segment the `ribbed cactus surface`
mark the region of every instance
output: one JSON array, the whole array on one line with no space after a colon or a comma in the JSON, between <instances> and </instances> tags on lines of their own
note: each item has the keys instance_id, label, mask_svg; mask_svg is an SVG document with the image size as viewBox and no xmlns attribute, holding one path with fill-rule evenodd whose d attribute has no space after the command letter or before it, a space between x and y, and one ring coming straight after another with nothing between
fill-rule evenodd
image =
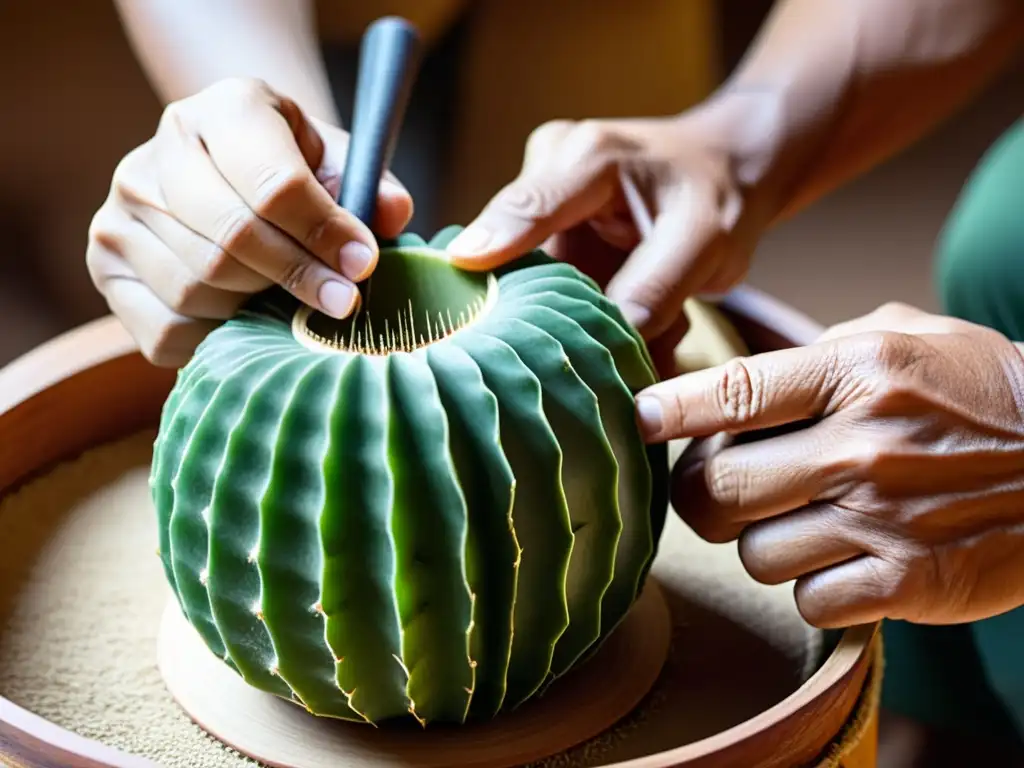
<instances>
[{"instance_id":1,"label":"ribbed cactus surface","mask_svg":"<svg viewBox=\"0 0 1024 768\"><path fill-rule=\"evenodd\" d=\"M206 338L180 376L164 407L151 473L162 563L182 610L209 648L251 685L299 703L316 715L371 722L412 715L423 724L492 717L530 699L596 649L623 618L637 597L656 550L667 507L666 447L644 445L635 423L633 393L655 380L645 345L592 280L536 251L493 274L458 271L443 258L443 247L458 229L449 227L428 243L409 235L383 249L358 316L341 323L317 314L276 289L263 295Z\"/></svg>"}]
</instances>

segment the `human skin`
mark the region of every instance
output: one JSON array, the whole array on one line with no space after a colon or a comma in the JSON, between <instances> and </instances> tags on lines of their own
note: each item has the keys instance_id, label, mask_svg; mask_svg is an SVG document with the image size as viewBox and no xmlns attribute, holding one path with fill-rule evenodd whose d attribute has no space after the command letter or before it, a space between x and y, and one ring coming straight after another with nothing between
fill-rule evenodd
<instances>
[{"instance_id":1,"label":"human skin","mask_svg":"<svg viewBox=\"0 0 1024 768\"><path fill-rule=\"evenodd\" d=\"M679 462L673 470L673 506L696 533L712 543L737 540L744 567L758 581L775 585L793 580L797 606L807 622L820 627L841 627L888 618L927 624L954 624L987 618L1024 605L1024 359L1021 348L996 331L957 319L929 314L905 305L889 304L868 315L830 328L814 345L734 359L725 365L660 382L637 394L638 421L648 442L784 428L758 440L744 441Z\"/></svg>"},{"instance_id":2,"label":"human skin","mask_svg":"<svg viewBox=\"0 0 1024 768\"><path fill-rule=\"evenodd\" d=\"M320 49L313 0L143 0L114 0L140 64L166 107L155 135L124 157L115 171L108 197L91 222L86 259L93 282L151 362L169 367L185 364L202 338L237 310L249 295L279 283L304 302L338 319L348 316L359 304L356 283L367 278L375 267L379 247L369 228L335 203L349 140L336 111ZM413 199L392 173L382 179L375 226L383 237L398 235L412 216Z\"/></svg>"},{"instance_id":3,"label":"human skin","mask_svg":"<svg viewBox=\"0 0 1024 768\"><path fill-rule=\"evenodd\" d=\"M915 141L964 104L1009 62L1024 38L1024 4L1017 0L780 0L737 70L707 101L677 116L550 123L540 126L528 141L521 174L497 194L449 248L454 262L469 269L490 269L539 244L605 282L607 291L663 359L687 329L680 307L689 295L726 290L745 276L755 246L768 228ZM637 187L653 219L653 231L641 238L622 191L623 175Z\"/></svg>"},{"instance_id":4,"label":"human skin","mask_svg":"<svg viewBox=\"0 0 1024 768\"><path fill-rule=\"evenodd\" d=\"M347 317L360 302L356 283L371 274L378 256L378 244L370 228L336 203L349 134L306 115L298 105L257 80L227 79L168 106L153 137L125 156L115 171L107 199L94 216L90 229L86 260L94 284L150 361L162 366L183 366L200 342L215 326L235 313L248 296L277 283L305 303L337 318ZM385 237L397 236L412 215L412 199L390 172L381 181L373 229Z\"/></svg>"},{"instance_id":5,"label":"human skin","mask_svg":"<svg viewBox=\"0 0 1024 768\"><path fill-rule=\"evenodd\" d=\"M273 89L294 101L312 118L341 127L331 94L327 72L320 53L313 0L167 0L114 0L137 57L163 103L168 104L193 95L222 80L240 77L262 80Z\"/></svg>"},{"instance_id":6,"label":"human skin","mask_svg":"<svg viewBox=\"0 0 1024 768\"><path fill-rule=\"evenodd\" d=\"M833 329L818 344L731 362L726 366L663 381L637 396L637 415L650 442L785 426L785 435L759 435L674 471L674 506L698 534L711 541L739 540L742 561L754 578L773 584L795 579L797 603L808 622L830 628L891 617L929 624L973 621L1024 604L1024 363L1016 346L993 330L899 306L889 306ZM724 291L743 278L759 238L775 223L911 143L963 104L1008 63L1024 38L1024 4L1017 0L785 0L779 3L736 73L705 103L674 117L548 123L537 130L527 145L521 174L497 194L448 249L455 263L470 269L490 269L539 244L597 278L650 344L663 374L669 375L672 350L686 330L683 300L696 293ZM650 215L650 231L639 228L636 207ZM639 204L626 198L629 186L640 192Z\"/></svg>"}]
</instances>

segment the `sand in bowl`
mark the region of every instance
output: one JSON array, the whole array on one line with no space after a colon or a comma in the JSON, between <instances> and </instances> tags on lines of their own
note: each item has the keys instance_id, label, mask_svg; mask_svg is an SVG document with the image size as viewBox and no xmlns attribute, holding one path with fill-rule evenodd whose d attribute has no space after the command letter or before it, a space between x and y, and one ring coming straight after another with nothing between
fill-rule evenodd
<instances>
[{"instance_id":1,"label":"sand in bowl","mask_svg":"<svg viewBox=\"0 0 1024 768\"><path fill-rule=\"evenodd\" d=\"M167 692L156 665L157 632L169 592L156 550L156 523L147 485L153 431L94 449L39 476L0 502L0 694L66 729L170 768L230 768L257 765L213 739L190 721ZM734 546L712 546L700 541L670 513L654 574L662 585L673 614L673 645L659 681L638 708L603 735L535 765L553 768L600 766L693 742L741 722L781 700L803 682L819 664L821 636L798 618L788 585L771 588L756 584L742 571Z\"/></svg>"}]
</instances>

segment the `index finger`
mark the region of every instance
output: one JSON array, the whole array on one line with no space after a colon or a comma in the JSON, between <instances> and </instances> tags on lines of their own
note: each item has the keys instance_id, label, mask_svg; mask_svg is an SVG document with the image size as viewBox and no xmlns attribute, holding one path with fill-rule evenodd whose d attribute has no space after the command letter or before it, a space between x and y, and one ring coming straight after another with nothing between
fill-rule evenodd
<instances>
[{"instance_id":1,"label":"index finger","mask_svg":"<svg viewBox=\"0 0 1024 768\"><path fill-rule=\"evenodd\" d=\"M641 146L638 141L607 123L579 123L571 128L556 123L531 142L521 173L494 196L475 219L449 245L447 250L453 263L465 269L482 270L493 269L546 242L550 238L591 218L613 201L618 191L617 169L619 161L636 154Z\"/></svg>"},{"instance_id":2,"label":"index finger","mask_svg":"<svg viewBox=\"0 0 1024 768\"><path fill-rule=\"evenodd\" d=\"M323 140L296 104L269 92L261 92L227 100L224 106L197 124L198 132L215 167L251 211L289 236L307 251L332 268L357 281L370 273L377 261L377 243L369 227L339 205L316 176L315 172L324 153ZM351 249L341 250L353 241L363 246L362 265L343 268L341 261Z\"/></svg>"},{"instance_id":3,"label":"index finger","mask_svg":"<svg viewBox=\"0 0 1024 768\"><path fill-rule=\"evenodd\" d=\"M598 167L591 172L587 169L571 172L552 169L525 172L503 188L487 204L478 216L449 245L447 250L453 263L462 268L474 270L495 269L527 251L540 246L551 237L584 221L599 211L614 196L614 179Z\"/></svg>"},{"instance_id":4,"label":"index finger","mask_svg":"<svg viewBox=\"0 0 1024 768\"><path fill-rule=\"evenodd\" d=\"M746 357L738 357L724 364L656 383L638 393L636 401L638 423L647 442L659 442L686 437L698 437L723 432L735 433L778 426L823 415L828 410L840 381L840 358L835 345L830 343L788 349Z\"/></svg>"}]
</instances>

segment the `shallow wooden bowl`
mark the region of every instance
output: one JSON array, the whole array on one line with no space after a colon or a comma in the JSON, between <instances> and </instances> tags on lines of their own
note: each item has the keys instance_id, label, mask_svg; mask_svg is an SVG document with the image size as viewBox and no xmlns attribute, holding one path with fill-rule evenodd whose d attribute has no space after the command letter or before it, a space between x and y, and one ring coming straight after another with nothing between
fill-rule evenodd
<instances>
[{"instance_id":1,"label":"shallow wooden bowl","mask_svg":"<svg viewBox=\"0 0 1024 768\"><path fill-rule=\"evenodd\" d=\"M734 546L702 543L671 513L653 574L665 595L674 620L673 650L661 678L631 726L596 752L583 751L549 765L643 768L730 766L745 768L831 765L830 752L871 704L867 691L877 679L878 626L859 626L840 632L819 632L802 623L793 605L790 585L763 587L742 572ZM118 321L105 317L47 343L0 371L0 499L83 452L155 428L165 398L173 384L176 373L148 365ZM152 768L156 763L70 731L8 700L0 679L0 765L37 768ZM817 325L790 308L753 289L741 287L717 304L752 353L808 343L821 331ZM867 728L862 756L845 764L866 768L874 763L873 729ZM0 538L0 561L24 543ZM187 756L174 765L196 765Z\"/></svg>"}]
</instances>

